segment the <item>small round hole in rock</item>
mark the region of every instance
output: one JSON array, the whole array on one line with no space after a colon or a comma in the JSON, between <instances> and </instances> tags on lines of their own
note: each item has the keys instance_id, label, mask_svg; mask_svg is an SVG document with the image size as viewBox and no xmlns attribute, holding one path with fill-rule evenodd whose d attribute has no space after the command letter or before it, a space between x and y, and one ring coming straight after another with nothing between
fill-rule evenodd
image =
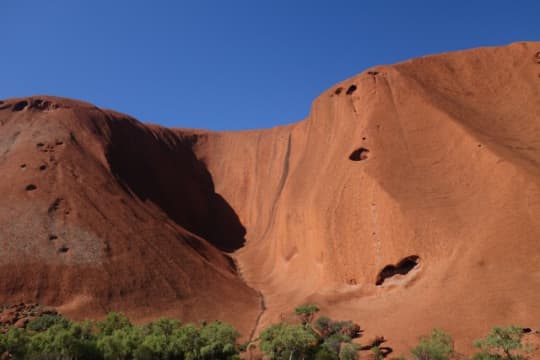
<instances>
[{"instance_id":1,"label":"small round hole in rock","mask_svg":"<svg viewBox=\"0 0 540 360\"><path fill-rule=\"evenodd\" d=\"M337 95L338 95L342 92L343 88L342 87L338 87L335 91L334 94Z\"/></svg>"},{"instance_id":2,"label":"small round hole in rock","mask_svg":"<svg viewBox=\"0 0 540 360\"><path fill-rule=\"evenodd\" d=\"M70 248L65 245L63 245L57 250L61 253L65 253L68 252L69 249Z\"/></svg>"},{"instance_id":3,"label":"small round hole in rock","mask_svg":"<svg viewBox=\"0 0 540 360\"><path fill-rule=\"evenodd\" d=\"M21 168L23 169L26 168L27 165L25 164L21 164L20 167Z\"/></svg>"},{"instance_id":4,"label":"small round hole in rock","mask_svg":"<svg viewBox=\"0 0 540 360\"><path fill-rule=\"evenodd\" d=\"M43 145L45 144L40 142L36 144L36 148L37 146L39 148L45 146Z\"/></svg>"},{"instance_id":5,"label":"small round hole in rock","mask_svg":"<svg viewBox=\"0 0 540 360\"><path fill-rule=\"evenodd\" d=\"M531 333L532 331L532 329L527 327L523 328L522 329L522 333L527 334L527 333Z\"/></svg>"},{"instance_id":6,"label":"small round hole in rock","mask_svg":"<svg viewBox=\"0 0 540 360\"><path fill-rule=\"evenodd\" d=\"M349 159L352 161L359 161L366 160L368 157L369 150L365 148L361 147L361 148L355 150L350 154Z\"/></svg>"},{"instance_id":7,"label":"small round hole in rock","mask_svg":"<svg viewBox=\"0 0 540 360\"><path fill-rule=\"evenodd\" d=\"M55 240L59 238L55 235L49 235L49 239L50 241L54 241Z\"/></svg>"},{"instance_id":8,"label":"small round hole in rock","mask_svg":"<svg viewBox=\"0 0 540 360\"><path fill-rule=\"evenodd\" d=\"M357 86L353 84L354 85L352 85L347 89L346 93L347 95L351 95L353 93L357 90Z\"/></svg>"},{"instance_id":9,"label":"small round hole in rock","mask_svg":"<svg viewBox=\"0 0 540 360\"><path fill-rule=\"evenodd\" d=\"M37 189L37 186L33 184L30 184L26 186L25 190L28 191L33 191Z\"/></svg>"},{"instance_id":10,"label":"small round hole in rock","mask_svg":"<svg viewBox=\"0 0 540 360\"><path fill-rule=\"evenodd\" d=\"M377 75L380 73L376 71L369 71L368 74L370 75L374 75L372 76Z\"/></svg>"},{"instance_id":11,"label":"small round hole in rock","mask_svg":"<svg viewBox=\"0 0 540 360\"><path fill-rule=\"evenodd\" d=\"M47 169L47 165L41 165L40 167L39 165L39 170L42 171L43 171Z\"/></svg>"},{"instance_id":12,"label":"small round hole in rock","mask_svg":"<svg viewBox=\"0 0 540 360\"><path fill-rule=\"evenodd\" d=\"M21 111L25 109L28 105L28 102L26 101L21 101L13 105L12 111L15 112Z\"/></svg>"}]
</instances>

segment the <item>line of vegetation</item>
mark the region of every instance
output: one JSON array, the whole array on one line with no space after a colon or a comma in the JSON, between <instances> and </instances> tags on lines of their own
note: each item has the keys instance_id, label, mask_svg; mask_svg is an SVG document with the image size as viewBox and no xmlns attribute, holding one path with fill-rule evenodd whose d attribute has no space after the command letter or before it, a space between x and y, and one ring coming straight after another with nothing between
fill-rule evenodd
<instances>
[{"instance_id":1,"label":"line of vegetation","mask_svg":"<svg viewBox=\"0 0 540 360\"><path fill-rule=\"evenodd\" d=\"M133 325L123 313L111 313L102 321L74 322L58 314L45 314L28 322L24 328L12 326L0 333L0 359L88 359L141 360L152 359L175 360L230 360L244 358L252 359L261 355L270 360L293 359L337 360L358 360L360 350L371 350L370 359L381 360L393 351L380 345L386 341L383 337L378 337L365 347L353 340L361 336L362 331L358 325L350 321L336 321L324 316L317 316L319 308L311 303L296 308L297 321L283 322L270 325L262 331L259 338L248 344L238 344L239 334L231 325L217 321L198 325L181 323L177 320L163 318L145 325ZM494 327L486 337L474 343L479 350L470 360L525 360L532 349L522 343L524 329L518 326ZM411 349L411 360L448 360L466 358L455 353L452 337L440 329L434 329L429 336L423 337L417 346Z\"/></svg>"}]
</instances>

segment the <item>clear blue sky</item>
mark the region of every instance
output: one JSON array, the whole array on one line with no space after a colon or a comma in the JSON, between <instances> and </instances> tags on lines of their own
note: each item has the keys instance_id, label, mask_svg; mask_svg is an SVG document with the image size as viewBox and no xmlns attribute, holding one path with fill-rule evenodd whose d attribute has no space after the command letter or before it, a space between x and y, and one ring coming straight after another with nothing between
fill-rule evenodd
<instances>
[{"instance_id":1,"label":"clear blue sky","mask_svg":"<svg viewBox=\"0 0 540 360\"><path fill-rule=\"evenodd\" d=\"M540 0L530 1L407 1L231 0L169 0L47 0L2 0L0 7L0 69L0 98L38 94L48 94L81 99L130 114L143 121L172 126L231 130L267 127L297 121L307 116L312 100L330 86L371 66L392 63L427 54L481 46L500 45L521 40L540 40Z\"/></svg>"}]
</instances>

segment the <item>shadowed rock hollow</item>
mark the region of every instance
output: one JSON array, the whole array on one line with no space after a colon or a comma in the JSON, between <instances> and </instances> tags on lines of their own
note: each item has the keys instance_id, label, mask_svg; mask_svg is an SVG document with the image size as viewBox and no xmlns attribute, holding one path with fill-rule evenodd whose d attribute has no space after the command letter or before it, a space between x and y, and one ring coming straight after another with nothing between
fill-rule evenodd
<instances>
[{"instance_id":1,"label":"shadowed rock hollow","mask_svg":"<svg viewBox=\"0 0 540 360\"><path fill-rule=\"evenodd\" d=\"M98 316L109 310L121 310L141 321L165 314L187 319L223 319L236 324L244 334L255 332L289 312L294 305L313 301L333 317L354 320L361 324L366 336L383 335L398 354L435 326L453 333L459 350L470 351L471 340L483 336L492 325L517 323L526 326L540 315L540 269L540 219L540 66L536 59L540 43L529 42L426 57L390 66L379 66L334 86L314 101L309 118L296 124L257 131L215 132L147 126L125 115L70 100L47 97L5 100L0 106L0 250L0 302L28 301L60 306L60 310L77 317ZM260 291L267 309L254 329L255 322L260 314Z\"/></svg>"}]
</instances>

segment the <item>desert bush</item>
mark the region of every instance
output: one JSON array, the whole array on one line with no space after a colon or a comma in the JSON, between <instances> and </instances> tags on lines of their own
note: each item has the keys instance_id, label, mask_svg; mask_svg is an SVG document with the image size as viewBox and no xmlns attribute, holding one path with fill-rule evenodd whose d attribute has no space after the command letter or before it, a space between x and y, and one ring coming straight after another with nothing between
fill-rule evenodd
<instances>
[{"instance_id":1,"label":"desert bush","mask_svg":"<svg viewBox=\"0 0 540 360\"><path fill-rule=\"evenodd\" d=\"M303 358L315 348L317 338L313 332L301 325L296 325L281 323L271 325L262 332L260 336L260 349L271 359L278 359L291 358L289 359Z\"/></svg>"},{"instance_id":2,"label":"desert bush","mask_svg":"<svg viewBox=\"0 0 540 360\"><path fill-rule=\"evenodd\" d=\"M522 338L523 334L522 327L518 326L511 326L505 327L495 326L485 338L475 341L474 345L482 351L474 355L473 360L493 360L497 359L514 360L524 359L523 355L518 352L522 350L528 351L529 349L522 344Z\"/></svg>"},{"instance_id":3,"label":"desert bush","mask_svg":"<svg viewBox=\"0 0 540 360\"><path fill-rule=\"evenodd\" d=\"M36 359L43 360L78 359L151 360L156 359L177 360L230 360L237 359L239 354L237 343L239 334L231 325L220 322L205 323L198 327L191 324L183 325L178 321L164 318L142 326L133 325L123 313L110 313L103 321L76 323L57 315L46 315L39 319L32 320L26 329L11 328L4 334L0 334L0 357L19 359Z\"/></svg>"},{"instance_id":4,"label":"desert bush","mask_svg":"<svg viewBox=\"0 0 540 360\"><path fill-rule=\"evenodd\" d=\"M454 352L453 341L451 336L440 329L434 329L429 337L423 337L418 345L411 350L414 360L448 360Z\"/></svg>"},{"instance_id":5,"label":"desert bush","mask_svg":"<svg viewBox=\"0 0 540 360\"><path fill-rule=\"evenodd\" d=\"M54 325L62 323L63 324L67 324L69 321L61 315L55 314L46 314L38 318L32 320L26 325L26 329L29 330L38 332L40 331L44 331L48 329Z\"/></svg>"},{"instance_id":6,"label":"desert bush","mask_svg":"<svg viewBox=\"0 0 540 360\"><path fill-rule=\"evenodd\" d=\"M313 322L314 314L319 311L318 307L311 304L296 307L295 312L299 317L301 324L288 324L284 323L274 324L263 330L260 337L260 349L271 359L329 359L356 359L359 346L352 343L352 338L358 337L360 333L360 327L350 321L335 321L325 316L320 316Z\"/></svg>"},{"instance_id":7,"label":"desert bush","mask_svg":"<svg viewBox=\"0 0 540 360\"><path fill-rule=\"evenodd\" d=\"M24 330L15 328L11 328L4 334L0 334L0 355L5 354L9 354L12 358L17 359L24 359L26 355L26 346L29 340L27 335Z\"/></svg>"},{"instance_id":8,"label":"desert bush","mask_svg":"<svg viewBox=\"0 0 540 360\"><path fill-rule=\"evenodd\" d=\"M358 360L358 354L359 346L356 344L350 343L346 343L348 344L343 344L343 345L340 350L339 357L340 360Z\"/></svg>"},{"instance_id":9,"label":"desert bush","mask_svg":"<svg viewBox=\"0 0 540 360\"><path fill-rule=\"evenodd\" d=\"M97 359L101 358L98 348L96 346L96 338L92 331L92 325L88 322L81 323L65 322L63 321L50 326L47 330L35 333L27 332L28 341L25 350L26 354L25 359L42 359L46 358L65 359Z\"/></svg>"}]
</instances>

